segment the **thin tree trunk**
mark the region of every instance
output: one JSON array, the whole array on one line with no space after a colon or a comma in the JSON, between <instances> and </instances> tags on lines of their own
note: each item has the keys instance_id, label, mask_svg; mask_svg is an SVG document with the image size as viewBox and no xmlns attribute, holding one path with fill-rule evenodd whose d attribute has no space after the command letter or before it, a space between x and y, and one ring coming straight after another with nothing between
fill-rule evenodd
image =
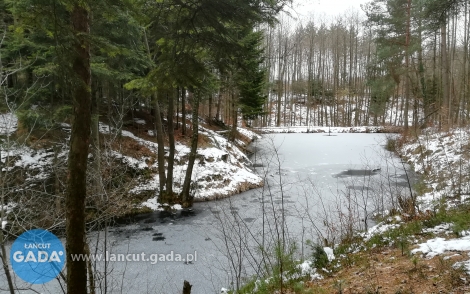
<instances>
[{"instance_id":1,"label":"thin tree trunk","mask_svg":"<svg viewBox=\"0 0 470 294\"><path fill-rule=\"evenodd\" d=\"M0 229L0 245L2 264L6 278L7 281L10 294L14 294L15 293L14 288L15 290L11 274L7 260L7 256L8 256L6 251L5 244L6 238L2 229L1 231ZM0 211L2 214L2 220L3 218L3 211Z\"/></svg>"},{"instance_id":2,"label":"thin tree trunk","mask_svg":"<svg viewBox=\"0 0 470 294\"><path fill-rule=\"evenodd\" d=\"M212 92L210 95L209 93L208 106L208 124L211 125L213 120L212 114L213 102L213 97Z\"/></svg>"},{"instance_id":3,"label":"thin tree trunk","mask_svg":"<svg viewBox=\"0 0 470 294\"><path fill-rule=\"evenodd\" d=\"M232 89L231 94L233 117L233 122L230 139L231 142L234 142L236 138L237 129L238 117L236 102L236 95L234 89L233 91Z\"/></svg>"},{"instance_id":4,"label":"thin tree trunk","mask_svg":"<svg viewBox=\"0 0 470 294\"><path fill-rule=\"evenodd\" d=\"M448 66L447 45L447 27L445 23L441 27L441 54L442 76L443 93L442 106L441 104L442 110L442 117L441 122L447 127L451 126L450 121L451 123L450 112L451 114L450 105L450 101L449 70Z\"/></svg>"},{"instance_id":5,"label":"thin tree trunk","mask_svg":"<svg viewBox=\"0 0 470 294\"><path fill-rule=\"evenodd\" d=\"M92 102L91 115L92 123L91 128L92 144L92 148L91 152L93 156L93 161L91 166L92 186L92 195L94 199L99 199L101 202L103 199L103 194L101 189L102 185L101 176L101 154L100 149L99 126L99 100L98 91L95 91L92 96Z\"/></svg>"},{"instance_id":6,"label":"thin tree trunk","mask_svg":"<svg viewBox=\"0 0 470 294\"><path fill-rule=\"evenodd\" d=\"M153 96L155 111L155 128L158 147L157 148L158 171L159 173L159 192L158 201L161 203L167 203L168 200L164 192L165 185L166 181L165 167L164 148L164 144L163 127L162 120L158 98L159 97Z\"/></svg>"},{"instance_id":7,"label":"thin tree trunk","mask_svg":"<svg viewBox=\"0 0 470 294\"><path fill-rule=\"evenodd\" d=\"M197 155L198 133L198 122L199 116L198 118L199 99L200 99L199 95L194 95L192 101L192 129L191 146L188 160L188 164L183 185L182 196L182 204L183 208L192 207L193 203L193 197L190 193L192 172L193 170L195 160Z\"/></svg>"},{"instance_id":8,"label":"thin tree trunk","mask_svg":"<svg viewBox=\"0 0 470 294\"><path fill-rule=\"evenodd\" d=\"M174 107L175 99L178 95L178 89L170 89L168 103L169 101L168 108L168 128L169 148L168 165L167 169L166 188L167 193L169 198L173 198L173 176L175 149L174 125L173 121L174 117Z\"/></svg>"},{"instance_id":9,"label":"thin tree trunk","mask_svg":"<svg viewBox=\"0 0 470 294\"><path fill-rule=\"evenodd\" d=\"M216 121L220 121L221 120L220 116L220 112L222 99L222 95L219 91L219 94L217 96L217 102L216 117L215 115Z\"/></svg>"},{"instance_id":10,"label":"thin tree trunk","mask_svg":"<svg viewBox=\"0 0 470 294\"><path fill-rule=\"evenodd\" d=\"M409 51L410 41L411 33L410 35L411 7L411 0L408 0L407 9L407 23L406 32L405 55L406 70L405 75L405 92L404 111L403 116L404 114L404 126L405 132L406 134L409 126L408 115L409 111L410 89L410 56Z\"/></svg>"},{"instance_id":11,"label":"thin tree trunk","mask_svg":"<svg viewBox=\"0 0 470 294\"><path fill-rule=\"evenodd\" d=\"M186 90L183 86L181 93L181 97L182 117L182 135L185 136L186 134L186 106L185 108L186 102Z\"/></svg>"}]
</instances>

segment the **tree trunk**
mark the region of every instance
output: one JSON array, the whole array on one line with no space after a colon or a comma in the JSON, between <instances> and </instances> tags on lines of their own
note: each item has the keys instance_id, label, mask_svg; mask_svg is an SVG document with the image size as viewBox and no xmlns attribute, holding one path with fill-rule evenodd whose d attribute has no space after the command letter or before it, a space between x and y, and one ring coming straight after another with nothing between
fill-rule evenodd
<instances>
[{"instance_id":1,"label":"tree trunk","mask_svg":"<svg viewBox=\"0 0 470 294\"><path fill-rule=\"evenodd\" d=\"M192 101L192 128L191 147L188 160L188 168L187 168L183 185L182 196L182 204L183 208L192 207L193 203L193 197L190 193L192 172L193 170L195 160L197 155L198 133L198 121L199 95L194 95Z\"/></svg>"},{"instance_id":2,"label":"tree trunk","mask_svg":"<svg viewBox=\"0 0 470 294\"><path fill-rule=\"evenodd\" d=\"M1 231L0 229L0 244L1 256L2 264L6 278L7 281L10 294L14 294L15 293L14 288L15 290L14 286L11 273L9 267L7 259L7 254L6 250L5 245L6 238L2 229ZM3 211L0 211L2 219L3 219L4 215L3 216ZM2 199L3 201L3 196Z\"/></svg>"},{"instance_id":3,"label":"tree trunk","mask_svg":"<svg viewBox=\"0 0 470 294\"><path fill-rule=\"evenodd\" d=\"M409 111L410 89L410 74L409 76L410 68L410 56L409 52L410 40L411 35L410 34L410 24L411 14L410 16L411 10L411 0L408 0L407 9L407 24L406 31L405 54L405 61L406 65L405 78L405 92L404 111L403 116L404 114L404 126L405 132L406 134L409 126L408 115Z\"/></svg>"},{"instance_id":4,"label":"tree trunk","mask_svg":"<svg viewBox=\"0 0 470 294\"><path fill-rule=\"evenodd\" d=\"M184 294L191 294L191 290L192 286L188 281L184 280L183 293Z\"/></svg>"},{"instance_id":5,"label":"tree trunk","mask_svg":"<svg viewBox=\"0 0 470 294\"><path fill-rule=\"evenodd\" d=\"M101 189L102 185L101 176L101 154L100 150L99 127L99 91L95 91L92 96L92 100L91 117L92 121L91 125L92 147L91 152L93 156L93 160L91 168L92 182L92 194L93 200L98 200L103 201L103 194Z\"/></svg>"},{"instance_id":6,"label":"tree trunk","mask_svg":"<svg viewBox=\"0 0 470 294\"><path fill-rule=\"evenodd\" d=\"M157 148L158 171L159 173L159 194L158 199L159 203L167 203L167 199L166 199L164 191L166 180L165 167L164 148L164 144L163 127L160 106L158 101L158 97L153 97L155 108L155 128L158 147Z\"/></svg>"},{"instance_id":7,"label":"tree trunk","mask_svg":"<svg viewBox=\"0 0 470 294\"><path fill-rule=\"evenodd\" d=\"M235 141L236 137L237 130L238 116L236 102L236 98L235 100L236 95L233 89L231 92L231 94L232 112L233 118L233 123L230 137L230 141L233 142Z\"/></svg>"},{"instance_id":8,"label":"tree trunk","mask_svg":"<svg viewBox=\"0 0 470 294\"><path fill-rule=\"evenodd\" d=\"M185 108L186 102L186 89L183 87L181 90L181 94L182 118L182 135L185 136L186 134L186 106Z\"/></svg>"},{"instance_id":9,"label":"tree trunk","mask_svg":"<svg viewBox=\"0 0 470 294\"><path fill-rule=\"evenodd\" d=\"M213 95L211 94L209 94L208 105L208 124L211 125L213 120L212 114L213 100Z\"/></svg>"},{"instance_id":10,"label":"tree trunk","mask_svg":"<svg viewBox=\"0 0 470 294\"><path fill-rule=\"evenodd\" d=\"M220 116L220 112L222 99L222 93L221 95L219 91L219 94L217 96L217 104L216 115L215 117L217 121L220 121L221 120Z\"/></svg>"},{"instance_id":11,"label":"tree trunk","mask_svg":"<svg viewBox=\"0 0 470 294\"><path fill-rule=\"evenodd\" d=\"M178 96L178 89L173 89L169 91L168 118L168 127L169 149L168 166L167 171L166 192L169 197L173 198L173 169L174 163L175 147L174 126L173 122L174 114L174 105L175 95Z\"/></svg>"},{"instance_id":12,"label":"tree trunk","mask_svg":"<svg viewBox=\"0 0 470 294\"><path fill-rule=\"evenodd\" d=\"M445 23L441 27L441 54L442 76L443 96L441 108L442 113L441 122L447 127L451 126L450 121L451 123L450 112L450 97L449 74L448 64L447 47L447 27Z\"/></svg>"},{"instance_id":13,"label":"tree trunk","mask_svg":"<svg viewBox=\"0 0 470 294\"><path fill-rule=\"evenodd\" d=\"M91 113L91 91L90 48L87 36L89 33L89 15L87 9L82 7L79 3L75 3L71 15L71 19L75 37L73 64L73 72L76 76L75 81L73 95L74 120L72 125L68 163L68 188L66 200L66 232L67 272L67 294L80 294L87 293L87 268L85 260L76 261L72 259L72 255L85 254L85 239L86 235L85 218L85 203L87 192L86 183L87 160L90 141Z\"/></svg>"}]
</instances>

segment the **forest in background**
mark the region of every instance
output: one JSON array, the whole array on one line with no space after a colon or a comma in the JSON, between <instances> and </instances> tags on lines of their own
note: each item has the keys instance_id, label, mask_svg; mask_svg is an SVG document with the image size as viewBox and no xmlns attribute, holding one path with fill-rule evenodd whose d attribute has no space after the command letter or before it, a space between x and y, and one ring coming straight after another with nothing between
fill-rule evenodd
<instances>
[{"instance_id":1,"label":"forest in background","mask_svg":"<svg viewBox=\"0 0 470 294\"><path fill-rule=\"evenodd\" d=\"M324 17L312 17L300 22L284 16L277 26L264 28L266 57L265 64L269 74L267 89L269 97L264 106L267 114L258 121L259 126L307 125L320 126L399 125L421 127L431 126L448 127L466 125L469 118L470 69L469 40L469 2L460 0L433 1L389 0L375 0L361 6L366 16L354 10L332 19ZM302 117L298 117L300 107L307 108Z\"/></svg>"}]
</instances>

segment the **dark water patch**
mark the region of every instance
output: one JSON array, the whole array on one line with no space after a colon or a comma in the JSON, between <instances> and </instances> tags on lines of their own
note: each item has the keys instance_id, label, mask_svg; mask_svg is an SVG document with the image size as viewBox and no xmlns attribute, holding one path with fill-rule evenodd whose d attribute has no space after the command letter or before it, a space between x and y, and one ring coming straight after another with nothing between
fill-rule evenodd
<instances>
[{"instance_id":1,"label":"dark water patch","mask_svg":"<svg viewBox=\"0 0 470 294\"><path fill-rule=\"evenodd\" d=\"M155 238L154 236L152 240L155 241L164 241L166 238L162 236L156 236Z\"/></svg>"},{"instance_id":2,"label":"dark water patch","mask_svg":"<svg viewBox=\"0 0 470 294\"><path fill-rule=\"evenodd\" d=\"M380 173L380 169L371 169L373 170L365 169L350 169L341 172L332 176L335 178L338 178L355 177L374 176L379 174Z\"/></svg>"},{"instance_id":3,"label":"dark water patch","mask_svg":"<svg viewBox=\"0 0 470 294\"><path fill-rule=\"evenodd\" d=\"M151 236L163 236L163 233L155 233Z\"/></svg>"},{"instance_id":4,"label":"dark water patch","mask_svg":"<svg viewBox=\"0 0 470 294\"><path fill-rule=\"evenodd\" d=\"M117 225L126 225L133 224L141 222L144 222L149 219L153 219L154 215L153 211L152 213L147 213L131 215L114 219L112 225L116 226Z\"/></svg>"},{"instance_id":5,"label":"dark water patch","mask_svg":"<svg viewBox=\"0 0 470 294\"><path fill-rule=\"evenodd\" d=\"M151 227L144 227L140 229L143 231L150 231L155 230Z\"/></svg>"},{"instance_id":6,"label":"dark water patch","mask_svg":"<svg viewBox=\"0 0 470 294\"><path fill-rule=\"evenodd\" d=\"M176 213L171 211L160 211L158 212L157 213L157 217L160 219L170 218L173 219L176 217Z\"/></svg>"},{"instance_id":7,"label":"dark water patch","mask_svg":"<svg viewBox=\"0 0 470 294\"><path fill-rule=\"evenodd\" d=\"M190 209L184 209L180 211L180 215L184 217L195 216L196 214L196 213L193 209L189 208Z\"/></svg>"}]
</instances>

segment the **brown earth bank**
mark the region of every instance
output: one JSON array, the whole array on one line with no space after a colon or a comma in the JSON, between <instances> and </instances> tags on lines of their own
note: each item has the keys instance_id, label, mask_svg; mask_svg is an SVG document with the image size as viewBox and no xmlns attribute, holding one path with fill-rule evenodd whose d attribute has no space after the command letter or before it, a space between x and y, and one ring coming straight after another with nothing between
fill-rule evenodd
<instances>
[{"instance_id":1,"label":"brown earth bank","mask_svg":"<svg viewBox=\"0 0 470 294\"><path fill-rule=\"evenodd\" d=\"M348 257L353 264L344 266L341 270L331 275L324 275L324 279L312 281L306 283L308 289L305 293L377 293L388 293L392 294L403 293L470 293L470 279L464 270L452 267L453 263L469 258L465 252L452 252L429 259L425 259L416 255L402 254L401 249L387 248L373 249L366 252L357 253Z\"/></svg>"}]
</instances>

